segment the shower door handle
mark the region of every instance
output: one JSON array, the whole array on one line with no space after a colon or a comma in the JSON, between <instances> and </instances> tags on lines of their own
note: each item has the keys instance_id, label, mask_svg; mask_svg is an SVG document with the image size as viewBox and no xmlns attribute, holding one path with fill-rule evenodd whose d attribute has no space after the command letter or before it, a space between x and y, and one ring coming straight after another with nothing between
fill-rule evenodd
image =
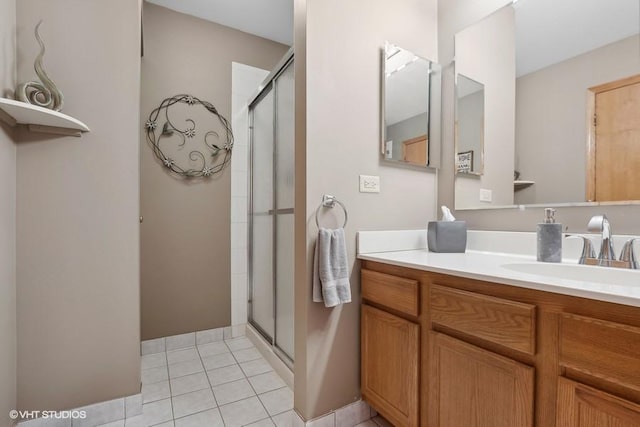
<instances>
[{"instance_id":1,"label":"shower door handle","mask_svg":"<svg viewBox=\"0 0 640 427\"><path fill-rule=\"evenodd\" d=\"M269 210L267 214L269 215L280 214L292 214L294 213L294 209L292 208L280 208L282 209L270 210Z\"/></svg>"}]
</instances>

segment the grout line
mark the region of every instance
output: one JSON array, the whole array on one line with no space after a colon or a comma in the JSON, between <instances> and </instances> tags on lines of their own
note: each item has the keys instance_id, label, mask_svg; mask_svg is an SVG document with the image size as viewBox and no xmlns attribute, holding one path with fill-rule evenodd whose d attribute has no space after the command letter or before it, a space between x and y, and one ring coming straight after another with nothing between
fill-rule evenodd
<instances>
[{"instance_id":1,"label":"grout line","mask_svg":"<svg viewBox=\"0 0 640 427\"><path fill-rule=\"evenodd\" d=\"M173 394L171 386L171 379L169 370L169 366L167 353L165 350L165 356L167 360L167 367L166 365L167 371L168 381L170 396L170 403L172 416L172 420L174 423L174 427L175 425L175 416L173 406Z\"/></svg>"},{"instance_id":2,"label":"grout line","mask_svg":"<svg viewBox=\"0 0 640 427\"><path fill-rule=\"evenodd\" d=\"M182 375L179 375L175 377L170 377L169 367L170 365L161 366L153 368L147 368L152 369L167 368L167 372L168 376L167 380L163 379L158 381L150 382L146 382L142 384L156 384L163 381L169 381L188 376L194 375L212 370L219 369L235 365L238 365L245 376L244 372L237 361L233 364L228 365L220 366L210 369L206 369L202 360L202 356L199 355L199 359L194 359L186 361L179 362L172 364L175 365L181 363L193 362L197 360L200 360L203 370ZM218 356L226 353L214 354L216 355L204 356L207 357ZM259 373L255 375L260 375Z\"/></svg>"},{"instance_id":3,"label":"grout line","mask_svg":"<svg viewBox=\"0 0 640 427\"><path fill-rule=\"evenodd\" d=\"M164 381L168 381L169 391L170 395L168 399L171 406L172 419L155 424L156 426L170 421L174 423L174 426L176 420L173 405L173 398L179 396L189 393L185 393L175 396L174 397L171 382L172 380L202 373L205 375L215 403L216 407L193 413L179 418L180 419L193 415L208 411L212 409L217 409L224 426L226 426L220 407L213 391L213 386L209 377L207 369L205 367L202 354L200 352L199 347L196 340L195 345L182 348L167 350L158 352L149 354L147 355L164 353L166 365L161 366L146 368L147 369L165 368L167 375L167 379L144 384L148 385L157 384ZM198 359L204 371L196 372L171 378L169 370L170 365L168 361L168 353L171 352L187 350L192 348L195 349L199 358L177 362L173 364L192 362ZM235 364L217 367L210 370L220 369L233 366L237 366L243 376L243 379L247 381L254 393L254 396L249 397L226 403L225 405L239 402L254 397L256 397L264 409L267 417L250 423L250 424L269 419L275 426L275 422L267 409L253 386L248 379L251 377L246 374L228 343L227 341L233 341L241 339L248 339L244 334L243 336L233 337L201 344L203 345L221 342L225 344L225 346L235 362ZM264 359L261 354L259 358L245 361L244 363L250 362L254 360ZM152 401L146 403L154 403L167 399L166 398ZM252 342L250 348L235 350L236 351L246 350L251 348L255 348ZM284 386L261 394L263 394L280 389L288 386ZM241 380L233 380L220 384L221 385ZM261 373L252 376L262 375L272 371ZM274 415L277 416L289 411L289 410ZM215 354L205 357L217 356ZM207 390L205 388L195 391ZM143 410L145 404L143 399ZM143 413L139 416L144 416L144 410Z\"/></svg>"},{"instance_id":4,"label":"grout line","mask_svg":"<svg viewBox=\"0 0 640 427\"><path fill-rule=\"evenodd\" d=\"M270 420L275 426L275 423L272 418L273 417L268 416L268 417L255 421L249 424L246 425L249 425L260 422L267 420Z\"/></svg>"},{"instance_id":5,"label":"grout line","mask_svg":"<svg viewBox=\"0 0 640 427\"><path fill-rule=\"evenodd\" d=\"M200 361L203 367L205 375L211 391L218 413L223 424L223 426L227 426L222 415L222 411L220 410L220 406L218 403L217 399L213 390L213 386L209 378L208 372L205 367L202 359L202 355L201 355L197 345L196 346L196 350L200 359ZM175 419L174 421L174 427L175 425Z\"/></svg>"},{"instance_id":6,"label":"grout line","mask_svg":"<svg viewBox=\"0 0 640 427\"><path fill-rule=\"evenodd\" d=\"M216 408L211 408L202 410L194 413L179 417L179 418L171 420L175 422L177 420L182 419L195 415L213 410L218 410L218 411L220 414L221 420L222 418L222 416L220 412L218 407L214 407ZM165 421L165 423L167 422L169 421ZM162 424L164 423L160 423L158 424Z\"/></svg>"},{"instance_id":7,"label":"grout line","mask_svg":"<svg viewBox=\"0 0 640 427\"><path fill-rule=\"evenodd\" d=\"M204 390L206 390L206 386L205 388L201 388L178 394L170 396L172 397L176 397L183 396L187 394L196 392ZM209 380L208 382L208 377L205 370L205 372L199 372L194 374L186 375L188 376L193 375L195 375L204 374L207 379L207 383L209 384L209 387L211 387ZM187 376L185 376L181 377L176 377L175 379L183 378ZM169 392L173 393L171 390Z\"/></svg>"},{"instance_id":8,"label":"grout line","mask_svg":"<svg viewBox=\"0 0 640 427\"><path fill-rule=\"evenodd\" d=\"M248 379L249 378L244 371L237 360L236 356L234 355L232 350L231 354L234 359L238 364L245 377L245 381L249 384L254 393L255 396L265 411L265 412L270 419L271 415L264 404L260 398L253 385ZM228 344L224 343L228 346L229 348Z\"/></svg>"}]
</instances>

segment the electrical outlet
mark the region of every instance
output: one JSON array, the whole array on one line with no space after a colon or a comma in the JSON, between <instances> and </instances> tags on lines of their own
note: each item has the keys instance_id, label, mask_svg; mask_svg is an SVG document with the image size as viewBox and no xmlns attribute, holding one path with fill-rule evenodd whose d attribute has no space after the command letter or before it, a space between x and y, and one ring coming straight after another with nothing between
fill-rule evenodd
<instances>
[{"instance_id":1,"label":"electrical outlet","mask_svg":"<svg viewBox=\"0 0 640 427\"><path fill-rule=\"evenodd\" d=\"M359 191L363 193L380 193L380 178L381 177L377 176L359 175Z\"/></svg>"},{"instance_id":2,"label":"electrical outlet","mask_svg":"<svg viewBox=\"0 0 640 427\"><path fill-rule=\"evenodd\" d=\"M482 202L492 202L492 190L486 189L480 189L479 192L479 200Z\"/></svg>"}]
</instances>

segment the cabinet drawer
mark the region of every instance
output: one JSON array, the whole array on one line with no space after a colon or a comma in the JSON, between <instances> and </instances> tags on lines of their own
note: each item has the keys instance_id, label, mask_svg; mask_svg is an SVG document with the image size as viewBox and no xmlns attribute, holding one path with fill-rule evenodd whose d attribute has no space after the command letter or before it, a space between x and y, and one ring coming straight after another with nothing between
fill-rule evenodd
<instances>
[{"instance_id":1,"label":"cabinet drawer","mask_svg":"<svg viewBox=\"0 0 640 427\"><path fill-rule=\"evenodd\" d=\"M640 391L640 328L583 316L564 313L560 316L560 364L565 368L573 369L584 374L618 384L636 391Z\"/></svg>"},{"instance_id":2,"label":"cabinet drawer","mask_svg":"<svg viewBox=\"0 0 640 427\"><path fill-rule=\"evenodd\" d=\"M532 355L535 354L535 306L503 299L441 286L433 285L430 290L429 306L432 323L475 337Z\"/></svg>"},{"instance_id":3,"label":"cabinet drawer","mask_svg":"<svg viewBox=\"0 0 640 427\"><path fill-rule=\"evenodd\" d=\"M419 316L419 284L416 280L408 279L386 274L376 272L369 270L361 269L362 297L364 299L413 316Z\"/></svg>"}]
</instances>

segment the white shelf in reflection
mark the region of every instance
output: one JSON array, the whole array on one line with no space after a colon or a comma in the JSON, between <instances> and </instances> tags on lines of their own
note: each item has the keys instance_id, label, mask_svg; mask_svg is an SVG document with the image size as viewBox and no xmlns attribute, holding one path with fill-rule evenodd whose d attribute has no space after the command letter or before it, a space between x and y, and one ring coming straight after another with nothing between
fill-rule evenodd
<instances>
[{"instance_id":1,"label":"white shelf in reflection","mask_svg":"<svg viewBox=\"0 0 640 427\"><path fill-rule=\"evenodd\" d=\"M535 184L535 181L519 180L515 180L514 183L514 190L517 191Z\"/></svg>"}]
</instances>

